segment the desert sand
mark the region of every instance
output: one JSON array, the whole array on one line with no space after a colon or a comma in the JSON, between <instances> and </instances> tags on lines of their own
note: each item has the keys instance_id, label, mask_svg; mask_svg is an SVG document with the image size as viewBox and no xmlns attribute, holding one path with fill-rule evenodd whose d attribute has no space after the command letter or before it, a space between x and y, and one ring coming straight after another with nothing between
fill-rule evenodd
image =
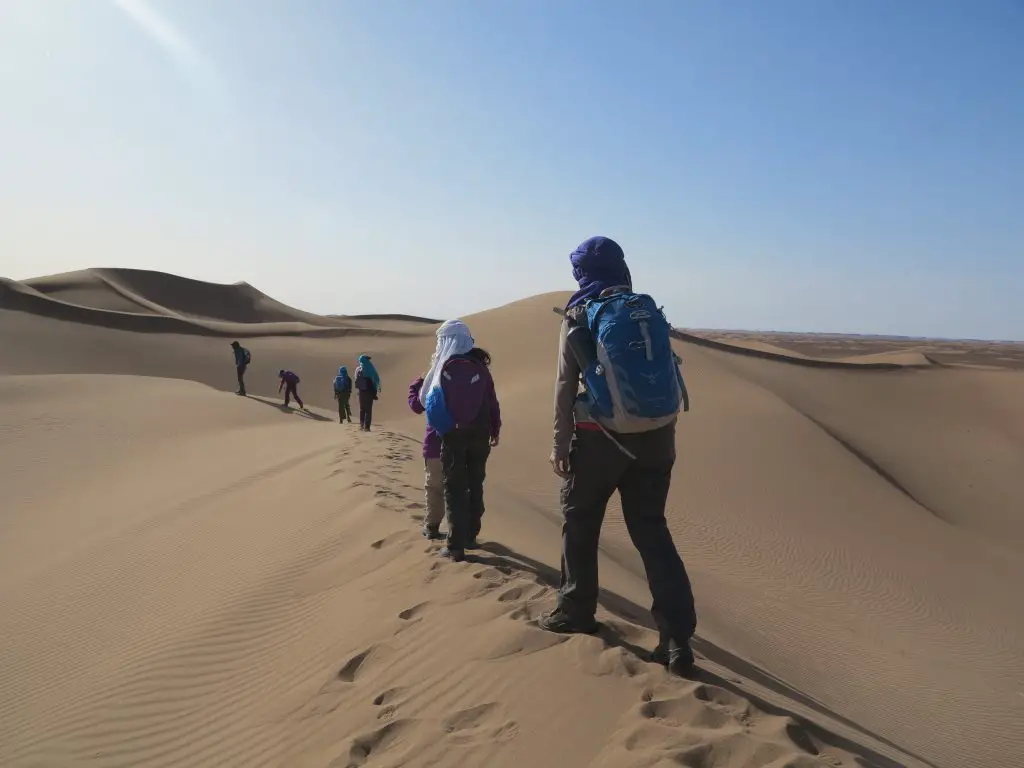
<instances>
[{"instance_id":1,"label":"desert sand","mask_svg":"<svg viewBox=\"0 0 1024 768\"><path fill-rule=\"evenodd\" d=\"M418 532L422 509L421 421L406 408L406 387L429 361L435 324L402 316L320 317L285 306L247 285L213 285L150 271L93 270L22 282L0 281L0 766L685 766L707 768L903 766L1013 768L1024 764L1024 378L1015 347L936 342L679 333L693 410L681 417L669 521L694 583L700 617L697 680L674 679L643 656L654 644L643 572L614 504L603 531L601 635L569 638L545 634L532 621L554 603L560 545L556 479L547 466L560 293L540 296L466 318L480 345L489 348L506 424L489 466L482 550L467 563L449 563ZM375 433L337 424L330 383L337 368L370 352L384 380ZM281 408L275 372L285 366L299 373L309 412ZM238 337L253 353L248 398L237 397L229 342Z\"/></svg>"}]
</instances>

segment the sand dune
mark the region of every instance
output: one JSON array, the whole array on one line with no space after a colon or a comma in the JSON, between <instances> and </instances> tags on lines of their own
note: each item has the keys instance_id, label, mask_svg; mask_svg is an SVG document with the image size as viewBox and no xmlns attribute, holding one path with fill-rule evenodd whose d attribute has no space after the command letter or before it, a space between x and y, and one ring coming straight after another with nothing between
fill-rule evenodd
<instances>
[{"instance_id":1,"label":"sand dune","mask_svg":"<svg viewBox=\"0 0 1024 768\"><path fill-rule=\"evenodd\" d=\"M682 337L678 343L694 406L681 422L669 521L693 577L700 615L700 680L676 681L642 659L652 641L642 572L616 508L610 511L602 542L605 628L599 637L564 639L543 634L530 621L551 605L558 564L557 484L546 466L559 294L541 296L467 318L479 343L490 349L507 425L489 468L486 549L475 563L441 562L418 533L421 421L407 412L404 387L428 362L434 326L414 321L285 316L277 303L220 304L193 280L97 270L0 287L0 453L3 485L0 550L4 684L0 690L0 765L307 765L776 766L1018 766L1024 762L1024 611L1016 594L1024 578L1024 374L923 364L913 351L883 350L890 358L809 365L797 354ZM337 366L371 351L384 379L379 432L362 436L332 422L330 381ZM234 397L230 351L217 323L238 325L254 355L249 399ZM281 366L299 371L310 414L278 408L274 375ZM324 339L307 330L348 331L329 323L359 323L352 334ZM184 322L153 333L124 322ZM301 324L295 336L265 331L279 323Z\"/></svg>"},{"instance_id":2,"label":"sand dune","mask_svg":"<svg viewBox=\"0 0 1024 768\"><path fill-rule=\"evenodd\" d=\"M160 333L248 338L258 336L300 336L315 337L415 335L417 329L401 324L386 324L315 315L290 308L266 296L247 284L223 285L202 282L156 272L120 269L94 269L18 282L0 278L0 307L28 312L43 317L112 329L144 333Z\"/></svg>"}]
</instances>

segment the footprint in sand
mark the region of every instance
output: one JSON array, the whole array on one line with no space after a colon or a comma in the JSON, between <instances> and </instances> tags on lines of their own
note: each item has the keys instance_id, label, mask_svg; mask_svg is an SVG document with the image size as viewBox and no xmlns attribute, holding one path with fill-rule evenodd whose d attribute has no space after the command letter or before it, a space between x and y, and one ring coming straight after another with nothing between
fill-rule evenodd
<instances>
[{"instance_id":1,"label":"footprint in sand","mask_svg":"<svg viewBox=\"0 0 1024 768\"><path fill-rule=\"evenodd\" d=\"M645 719L656 720L664 724L676 727L684 726L709 729L720 729L732 724L738 726L739 720L727 712L714 708L692 695L685 695L677 698L661 699L654 699L641 704L639 714Z\"/></svg>"},{"instance_id":2,"label":"footprint in sand","mask_svg":"<svg viewBox=\"0 0 1024 768\"><path fill-rule=\"evenodd\" d=\"M376 551L384 548L389 548L395 545L405 543L407 546L411 540L411 534L406 531L399 531L374 541L369 546Z\"/></svg>"},{"instance_id":3,"label":"footprint in sand","mask_svg":"<svg viewBox=\"0 0 1024 768\"><path fill-rule=\"evenodd\" d=\"M473 579L489 581L498 584L502 584L507 583L513 574L513 570L507 566L492 566L473 572Z\"/></svg>"},{"instance_id":4,"label":"footprint in sand","mask_svg":"<svg viewBox=\"0 0 1024 768\"><path fill-rule=\"evenodd\" d=\"M376 644L350 658L337 673L336 678L343 683L352 683L370 671L370 667L385 662L393 655L394 651L387 645Z\"/></svg>"},{"instance_id":5,"label":"footprint in sand","mask_svg":"<svg viewBox=\"0 0 1024 768\"><path fill-rule=\"evenodd\" d=\"M518 600L522 597L524 591L522 587L514 586L501 593L497 598L499 602L508 602Z\"/></svg>"},{"instance_id":6,"label":"footprint in sand","mask_svg":"<svg viewBox=\"0 0 1024 768\"><path fill-rule=\"evenodd\" d=\"M442 721L442 728L454 740L460 743L487 741L506 741L518 735L518 724L513 720L504 717L500 705L495 702L488 702L453 713Z\"/></svg>"},{"instance_id":7,"label":"footprint in sand","mask_svg":"<svg viewBox=\"0 0 1024 768\"><path fill-rule=\"evenodd\" d=\"M404 692L404 688L398 687L393 687L379 694L373 699L372 704L375 706L389 705L396 700L398 696Z\"/></svg>"},{"instance_id":8,"label":"footprint in sand","mask_svg":"<svg viewBox=\"0 0 1024 768\"><path fill-rule=\"evenodd\" d=\"M408 621L420 616L429 604L429 601L425 601L404 610L399 613L398 616L401 620Z\"/></svg>"},{"instance_id":9,"label":"footprint in sand","mask_svg":"<svg viewBox=\"0 0 1024 768\"><path fill-rule=\"evenodd\" d=\"M375 758L393 749L401 743L405 734L413 723L409 720L395 720L377 729L355 737L350 746L346 768L357 768L367 764L371 757Z\"/></svg>"}]
</instances>

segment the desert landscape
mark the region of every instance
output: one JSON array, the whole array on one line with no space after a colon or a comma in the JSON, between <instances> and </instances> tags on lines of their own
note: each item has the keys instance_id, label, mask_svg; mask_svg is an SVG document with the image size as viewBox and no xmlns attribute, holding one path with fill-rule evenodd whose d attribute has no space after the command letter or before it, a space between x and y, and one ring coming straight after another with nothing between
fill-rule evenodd
<instances>
[{"instance_id":1,"label":"desert landscape","mask_svg":"<svg viewBox=\"0 0 1024 768\"><path fill-rule=\"evenodd\" d=\"M602 535L600 635L564 637L540 631L535 617L553 606L560 546L557 480L547 464L559 315L568 293L545 294L463 318L490 353L506 426L490 462L481 550L464 563L448 563L422 535L422 420L407 409L406 387L427 366L434 344L434 320L397 315L319 316L285 306L247 284L217 285L153 271L96 269L24 281L0 280L0 637L0 766L483 766L759 768L1020 768L1024 758L1024 344L679 330L676 341L693 407L680 418L669 522L693 581L699 615L697 680L673 678L644 655L655 643L642 567L613 504ZM338 423L330 383L338 367L371 352L384 387L370 435ZM297 372L309 411L282 408L275 375L283 367ZM246 398L234 396L233 338L252 351Z\"/></svg>"}]
</instances>

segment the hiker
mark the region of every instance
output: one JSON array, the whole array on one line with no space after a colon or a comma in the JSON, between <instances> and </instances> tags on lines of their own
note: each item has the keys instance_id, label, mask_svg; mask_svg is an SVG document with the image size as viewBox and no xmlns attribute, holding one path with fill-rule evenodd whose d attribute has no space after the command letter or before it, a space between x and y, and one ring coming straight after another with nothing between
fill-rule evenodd
<instances>
[{"instance_id":1,"label":"hiker","mask_svg":"<svg viewBox=\"0 0 1024 768\"><path fill-rule=\"evenodd\" d=\"M359 391L360 425L360 431L371 431L373 403L378 397L381 388L379 375L369 355L363 354L358 357L358 365L355 378L355 388Z\"/></svg>"},{"instance_id":2,"label":"hiker","mask_svg":"<svg viewBox=\"0 0 1024 768\"><path fill-rule=\"evenodd\" d=\"M284 407L288 407L290 403L290 398L293 397L299 405L300 409L306 410L304 404L297 391L297 386L300 382L300 378L294 373L289 370L279 370L280 383L279 388L279 395L283 387L284 390Z\"/></svg>"},{"instance_id":3,"label":"hiker","mask_svg":"<svg viewBox=\"0 0 1024 768\"><path fill-rule=\"evenodd\" d=\"M426 412L428 425L440 436L443 484L448 523L447 546L441 550L441 555L457 562L465 560L465 551L476 547L484 511L483 488L490 449L498 445L501 425L500 408L489 367L490 357L487 352L477 347L466 323L451 319L437 330L437 344L430 368L420 389L419 399Z\"/></svg>"},{"instance_id":4,"label":"hiker","mask_svg":"<svg viewBox=\"0 0 1024 768\"><path fill-rule=\"evenodd\" d=\"M440 531L440 525L445 515L445 504L441 455L441 439L433 428L427 423L422 448L425 471L424 489L426 506L422 533L427 539L436 540L444 538ZM426 411L419 399L425 377L419 377L408 388L408 405L415 414L422 414Z\"/></svg>"},{"instance_id":5,"label":"hiker","mask_svg":"<svg viewBox=\"0 0 1024 768\"><path fill-rule=\"evenodd\" d=\"M244 377L247 368L251 361L251 355L248 349L242 347L237 340L230 343L234 353L238 385L236 393L241 396L246 396L246 391Z\"/></svg>"},{"instance_id":6,"label":"hiker","mask_svg":"<svg viewBox=\"0 0 1024 768\"><path fill-rule=\"evenodd\" d=\"M659 631L659 643L651 657L677 674L688 674L694 661L689 642L697 626L691 583L667 525L665 511L675 457L675 426L679 410L689 410L688 396L670 340L670 326L651 297L633 293L631 277L620 245L605 237L593 237L581 243L569 257L579 288L567 305L560 337L555 393L554 444L550 460L555 473L562 478L561 503L563 517L561 579L556 608L539 619L539 627L557 633L593 633L599 628L595 618L598 596L598 542L608 500L617 489L627 530L643 561L653 601L652 614Z\"/></svg>"},{"instance_id":7,"label":"hiker","mask_svg":"<svg viewBox=\"0 0 1024 768\"><path fill-rule=\"evenodd\" d=\"M352 413L350 405L350 399L353 387L353 383L350 377L346 366L341 366L334 380L334 396L338 403L339 415L339 423L344 423L347 418L348 423L352 423Z\"/></svg>"}]
</instances>

